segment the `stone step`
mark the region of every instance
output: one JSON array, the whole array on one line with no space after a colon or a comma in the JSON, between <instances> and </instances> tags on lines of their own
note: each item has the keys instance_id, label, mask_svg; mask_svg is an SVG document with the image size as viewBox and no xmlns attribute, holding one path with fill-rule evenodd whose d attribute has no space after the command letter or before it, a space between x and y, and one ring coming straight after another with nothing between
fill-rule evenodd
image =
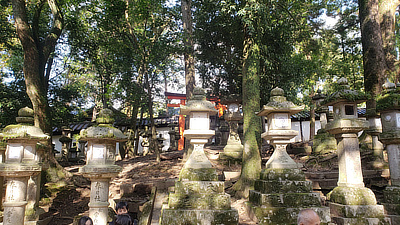
<instances>
[{"instance_id":1,"label":"stone step","mask_svg":"<svg viewBox=\"0 0 400 225\"><path fill-rule=\"evenodd\" d=\"M305 174L299 169L265 169L261 171L260 175L260 179L263 180L269 181L274 180L288 180L305 181Z\"/></svg>"},{"instance_id":2,"label":"stone step","mask_svg":"<svg viewBox=\"0 0 400 225\"><path fill-rule=\"evenodd\" d=\"M237 210L233 209L225 210L192 210L172 209L164 208L162 211L162 217L159 225L176 225L199 224L215 224L234 225L238 225L239 218Z\"/></svg>"},{"instance_id":3,"label":"stone step","mask_svg":"<svg viewBox=\"0 0 400 225\"><path fill-rule=\"evenodd\" d=\"M384 209L383 205L344 205L331 202L330 201L329 205L331 213L332 216L348 218L356 218L360 217L367 218L383 218L384 216Z\"/></svg>"},{"instance_id":4,"label":"stone step","mask_svg":"<svg viewBox=\"0 0 400 225\"><path fill-rule=\"evenodd\" d=\"M300 208L274 207L256 206L250 203L247 203L247 209L252 220L256 222L261 225L282 225L297 224L297 218L298 214L302 209L309 208L313 209L319 216L321 221L321 225L329 224L331 220L329 207L310 207Z\"/></svg>"},{"instance_id":5,"label":"stone step","mask_svg":"<svg viewBox=\"0 0 400 225\"><path fill-rule=\"evenodd\" d=\"M254 189L259 192L267 194L276 193L310 193L313 191L312 186L312 182L310 181L279 181L273 180L275 181L256 180L255 183Z\"/></svg>"},{"instance_id":6,"label":"stone step","mask_svg":"<svg viewBox=\"0 0 400 225\"><path fill-rule=\"evenodd\" d=\"M175 184L175 192L181 194L197 194L216 193L223 193L224 191L224 182L222 181L177 181Z\"/></svg>"},{"instance_id":7,"label":"stone step","mask_svg":"<svg viewBox=\"0 0 400 225\"><path fill-rule=\"evenodd\" d=\"M194 194L188 195L184 194L170 193L169 196L169 200L168 204L169 208L174 209L199 209L197 210L204 209L211 210L218 209L216 210L231 209L231 202L230 195L226 194Z\"/></svg>"},{"instance_id":8,"label":"stone step","mask_svg":"<svg viewBox=\"0 0 400 225\"><path fill-rule=\"evenodd\" d=\"M332 222L333 222L337 225L356 225L360 224L377 225L390 225L390 219L388 218L350 218L336 217L332 217Z\"/></svg>"},{"instance_id":9,"label":"stone step","mask_svg":"<svg viewBox=\"0 0 400 225\"><path fill-rule=\"evenodd\" d=\"M321 206L320 193L291 193L269 194L262 194L262 193L250 190L249 197L250 202L256 205L264 205L268 207L304 207L317 206Z\"/></svg>"},{"instance_id":10,"label":"stone step","mask_svg":"<svg viewBox=\"0 0 400 225\"><path fill-rule=\"evenodd\" d=\"M337 171L326 171L322 172L304 172L306 178L311 180L316 179L330 179L335 178L333 179L338 179L339 175L339 172ZM362 171L363 175L363 179L368 178L380 177L387 178L388 174L388 171L386 170L364 170Z\"/></svg>"},{"instance_id":11,"label":"stone step","mask_svg":"<svg viewBox=\"0 0 400 225\"><path fill-rule=\"evenodd\" d=\"M313 182L313 189L316 190L325 189L327 190L332 189L337 186L338 176L338 171L327 171L323 172L305 172L306 181L307 180L309 180ZM386 186L388 183L389 172L386 170L363 170L363 176L365 185L366 184L373 184L377 186Z\"/></svg>"},{"instance_id":12,"label":"stone step","mask_svg":"<svg viewBox=\"0 0 400 225\"><path fill-rule=\"evenodd\" d=\"M383 191L384 197L384 202L387 203L396 204L400 204L400 187L391 186L387 186L385 190Z\"/></svg>"},{"instance_id":13,"label":"stone step","mask_svg":"<svg viewBox=\"0 0 400 225\"><path fill-rule=\"evenodd\" d=\"M388 215L398 215L400 216L399 214L400 210L400 204L394 204L386 203L382 203L383 207L384 205L385 213Z\"/></svg>"}]
</instances>

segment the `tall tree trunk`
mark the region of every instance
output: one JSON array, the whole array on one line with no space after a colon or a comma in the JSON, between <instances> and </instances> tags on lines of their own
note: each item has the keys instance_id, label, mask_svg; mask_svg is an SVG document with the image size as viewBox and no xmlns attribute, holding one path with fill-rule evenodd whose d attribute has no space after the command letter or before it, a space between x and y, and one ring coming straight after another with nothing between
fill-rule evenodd
<instances>
[{"instance_id":1,"label":"tall tree trunk","mask_svg":"<svg viewBox=\"0 0 400 225\"><path fill-rule=\"evenodd\" d=\"M49 111L47 99L47 81L45 78L45 66L50 55L54 51L56 43L61 33L63 26L63 18L56 2L52 1L49 1L49 6L54 17L53 26L45 40L41 40L37 35L38 30L31 30L31 28L39 28L39 18L37 17L30 22L33 24L29 24L28 19L28 13L26 8L26 4L24 0L13 0L12 3L15 22L18 37L23 47L24 55L24 64L23 68L26 86L28 95L32 103L35 114L35 126L39 127L46 133L51 134L51 121L49 115ZM37 12L31 13L36 15L40 15L44 2L41 6L36 8Z\"/></svg>"},{"instance_id":2,"label":"tall tree trunk","mask_svg":"<svg viewBox=\"0 0 400 225\"><path fill-rule=\"evenodd\" d=\"M191 0L181 0L181 4L182 18L184 34L183 39L184 37L184 44L185 50L184 49L185 72L186 95L187 101L192 97L193 91L195 84L195 77L194 58L194 54L193 31L192 21L191 4Z\"/></svg>"},{"instance_id":3,"label":"tall tree trunk","mask_svg":"<svg viewBox=\"0 0 400 225\"><path fill-rule=\"evenodd\" d=\"M254 113L260 110L260 88L259 66L260 50L258 44L253 41L250 37L247 37L244 42L244 55L243 60L244 60L242 72L243 80L242 92L243 96L242 100L243 104L244 123L243 126L243 144L244 148L243 153L241 174L238 182L234 185L234 189L236 192L236 196L241 197L248 197L249 193L249 190L253 189L255 180L258 179L261 171L261 156L259 150L261 146L261 118Z\"/></svg>"},{"instance_id":4,"label":"tall tree trunk","mask_svg":"<svg viewBox=\"0 0 400 225\"><path fill-rule=\"evenodd\" d=\"M394 46L393 43L393 21L394 11L390 8L398 5L398 2L392 3L389 1L381 1L381 7L379 0L359 0L359 12L363 53L364 79L364 83L365 91L370 94L372 98L367 101L367 115L371 115L375 114L376 103L375 98L382 90L382 86L387 76L394 67L392 66L394 58L391 54ZM389 4L385 6L386 2Z\"/></svg>"},{"instance_id":5,"label":"tall tree trunk","mask_svg":"<svg viewBox=\"0 0 400 225\"><path fill-rule=\"evenodd\" d=\"M396 58L395 43L396 45L395 34L395 16L396 10L400 2L398 1L390 1L386 0L384 1L379 1L379 15L381 32L383 43L383 47L385 55L386 65L388 69L389 73L388 74L392 77L397 77L399 73L399 66L395 67Z\"/></svg>"},{"instance_id":6,"label":"tall tree trunk","mask_svg":"<svg viewBox=\"0 0 400 225\"><path fill-rule=\"evenodd\" d=\"M47 72L51 71L52 61L49 57L54 52L57 41L61 34L63 27L63 17L57 0L48 0L47 3L52 15L53 21L46 37L39 37L39 31L40 15L44 11L46 0L40 1L34 8L28 8L32 11L27 11L26 0L12 0L12 5L17 35L22 45L24 54L24 62L23 69L27 94L32 102L34 113L34 125L42 129L44 133L51 135L52 131L51 119L49 110L47 94L49 73L46 74L46 63L48 63L47 68ZM53 154L51 139L48 139L43 162L48 166L61 170L64 174L69 175L69 172L65 171L57 162ZM32 19L28 19L28 15L34 15Z\"/></svg>"}]
</instances>

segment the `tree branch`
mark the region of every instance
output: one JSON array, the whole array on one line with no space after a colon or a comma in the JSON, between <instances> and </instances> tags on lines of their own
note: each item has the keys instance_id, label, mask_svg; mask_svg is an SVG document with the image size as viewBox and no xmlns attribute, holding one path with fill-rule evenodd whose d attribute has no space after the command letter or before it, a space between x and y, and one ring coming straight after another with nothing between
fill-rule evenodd
<instances>
[{"instance_id":1,"label":"tree branch","mask_svg":"<svg viewBox=\"0 0 400 225\"><path fill-rule=\"evenodd\" d=\"M27 49L35 50L37 53L37 46L35 45L35 41L33 38L30 27L28 23L28 20L26 10L25 0L13 0L12 2L14 18L15 18L15 23L18 37L21 42L22 45L24 50Z\"/></svg>"},{"instance_id":2,"label":"tree branch","mask_svg":"<svg viewBox=\"0 0 400 225\"><path fill-rule=\"evenodd\" d=\"M48 0L48 3L50 8L53 15L53 25L49 34L46 38L44 43L43 50L43 56L46 62L50 55L53 51L54 51L56 43L62 32L64 24L63 16L58 3L57 0Z\"/></svg>"}]
</instances>

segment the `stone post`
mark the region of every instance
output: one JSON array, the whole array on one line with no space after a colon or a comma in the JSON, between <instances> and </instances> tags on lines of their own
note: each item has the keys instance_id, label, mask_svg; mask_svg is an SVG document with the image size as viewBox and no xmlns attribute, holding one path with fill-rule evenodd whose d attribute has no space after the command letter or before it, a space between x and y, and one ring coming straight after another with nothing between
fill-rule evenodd
<instances>
[{"instance_id":1,"label":"stone post","mask_svg":"<svg viewBox=\"0 0 400 225\"><path fill-rule=\"evenodd\" d=\"M377 110L380 112L382 124L382 132L379 136L379 140L386 145L386 149L387 151L389 164L391 185L386 187L384 191L384 205L387 215L391 220L392 224L400 224L400 211L398 210L400 207L400 135L400 92L396 88L395 84L387 82L384 85L384 94L377 99Z\"/></svg>"},{"instance_id":2,"label":"stone post","mask_svg":"<svg viewBox=\"0 0 400 225\"><path fill-rule=\"evenodd\" d=\"M383 144L379 141L378 135L382 132L382 126L380 118L380 116L376 114L374 115L370 115L368 118L369 124L369 128L365 131L371 138L371 148L373 151L374 156L375 160L373 162L373 167L379 169L383 169L385 165L384 161L383 152L384 148Z\"/></svg>"},{"instance_id":3,"label":"stone post","mask_svg":"<svg viewBox=\"0 0 400 225\"><path fill-rule=\"evenodd\" d=\"M168 133L170 137L170 145L168 151L173 151L177 150L176 142L175 137L175 132L176 134L174 127L175 129L175 125L173 124L168 125L172 128L171 129Z\"/></svg>"},{"instance_id":4,"label":"stone post","mask_svg":"<svg viewBox=\"0 0 400 225\"><path fill-rule=\"evenodd\" d=\"M219 153L219 159L225 161L229 163L241 163L242 159L243 151L243 145L241 144L241 140L239 134L238 127L239 129L239 121L243 119L243 117L240 112L239 104L242 100L237 96L232 96L229 98L224 99L220 102L223 104L227 104L228 111L224 115L224 119L228 122L229 126L229 134L226 146L224 148L224 152Z\"/></svg>"},{"instance_id":5,"label":"stone post","mask_svg":"<svg viewBox=\"0 0 400 225\"><path fill-rule=\"evenodd\" d=\"M6 177L7 183L4 204L3 203L4 211L3 225L22 225L25 221L25 215L35 215L36 213L34 208L26 208L27 204L27 194L28 180L30 176L34 176L40 174L42 168L41 163L43 153L41 149L36 147L39 141L48 139L50 136L45 135L41 130L33 125L33 110L28 108L24 108L19 110L17 119L18 125L10 125L6 127L0 135L0 138L7 139L7 144L4 161L0 162L0 176ZM36 200L36 195L32 197Z\"/></svg>"},{"instance_id":6,"label":"stone post","mask_svg":"<svg viewBox=\"0 0 400 225\"><path fill-rule=\"evenodd\" d=\"M5 154L7 143L3 140L0 139L0 163L4 163L5 161ZM0 196L3 196L4 191L3 186L4 188L4 176L0 176ZM0 201L0 208L4 208L3 207L2 205L3 201Z\"/></svg>"},{"instance_id":7,"label":"stone post","mask_svg":"<svg viewBox=\"0 0 400 225\"><path fill-rule=\"evenodd\" d=\"M264 105L262 109L257 115L267 117L268 121L268 130L260 136L269 142L274 147L274 151L271 157L267 162L265 167L260 174L260 179L256 180L254 186L254 190L250 190L248 203L250 216L260 224L297 224L297 214L303 209L311 208L319 214L322 224L326 224L330 222L329 207L321 207L321 200L319 194L312 192L312 181L306 181L304 173L299 168L295 161L290 157L286 151L286 147L298 133L297 131L291 129L291 121L290 116L303 110L305 106L297 106L285 99L284 92L281 88L274 88L271 92L270 102L266 105Z\"/></svg>"},{"instance_id":8,"label":"stone post","mask_svg":"<svg viewBox=\"0 0 400 225\"><path fill-rule=\"evenodd\" d=\"M358 136L359 132L369 127L369 122L362 119L358 119L357 108L357 104L365 101L367 96L356 91L349 90L347 83L347 79L342 78L337 81L341 86L340 91L334 93L325 100L324 105L333 105L334 120L328 123L326 129L328 132L334 135L337 141L337 146L339 170L339 175L338 186L333 189L327 196L331 212L333 222L340 224L389 224L389 219L384 217L383 205L377 205L376 199L374 193L368 188L364 187L361 163Z\"/></svg>"},{"instance_id":9,"label":"stone post","mask_svg":"<svg viewBox=\"0 0 400 225\"><path fill-rule=\"evenodd\" d=\"M89 206L89 215L92 219L95 225L107 225L108 209L109 204L108 200L109 192L109 183L111 179L116 176L123 169L115 164L116 146L117 142L122 142L127 140L127 137L119 129L112 127L113 118L112 117L112 111L108 109L101 110L97 119L96 118L97 125L93 126L81 131L80 135L82 140L88 141L88 149L86 161L86 165L81 168L80 171L83 175L91 180L91 190Z\"/></svg>"},{"instance_id":10,"label":"stone post","mask_svg":"<svg viewBox=\"0 0 400 225\"><path fill-rule=\"evenodd\" d=\"M238 212L231 208L230 196L224 192L224 182L218 180L216 170L208 159L204 152L204 146L210 137L214 136L214 131L210 129L210 125L209 116L218 112L212 103L206 100L204 90L195 87L192 97L185 106L181 106L180 113L189 117L189 129L184 131L184 137L189 140L191 145L193 145L193 150L180 172L179 179L175 184L175 192L171 192L169 195L168 205L163 206L160 221L160 225L178 225L195 224L208 225L215 224L234 225L238 224Z\"/></svg>"}]
</instances>

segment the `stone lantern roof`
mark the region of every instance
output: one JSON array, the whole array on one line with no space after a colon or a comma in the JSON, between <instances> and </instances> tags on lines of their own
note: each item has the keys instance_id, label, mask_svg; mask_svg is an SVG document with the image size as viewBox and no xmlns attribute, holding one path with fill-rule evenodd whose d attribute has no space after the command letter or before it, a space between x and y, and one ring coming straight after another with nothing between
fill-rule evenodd
<instances>
[{"instance_id":1,"label":"stone lantern roof","mask_svg":"<svg viewBox=\"0 0 400 225\"><path fill-rule=\"evenodd\" d=\"M232 94L230 95L229 95L225 97L221 98L221 104L223 104L227 105L231 103L235 103L240 104L242 103L242 97L238 94Z\"/></svg>"},{"instance_id":2,"label":"stone lantern roof","mask_svg":"<svg viewBox=\"0 0 400 225\"><path fill-rule=\"evenodd\" d=\"M260 112L257 113L258 116L266 116L270 114L271 113L276 113L283 112L288 113L291 115L295 114L303 110L305 106L298 106L293 103L294 102L288 101L284 95L284 90L278 87L277 87L270 91L272 92L271 93L270 101L268 104L264 105Z\"/></svg>"},{"instance_id":3,"label":"stone lantern roof","mask_svg":"<svg viewBox=\"0 0 400 225\"><path fill-rule=\"evenodd\" d=\"M27 107L23 108L18 111L18 116L16 120L18 124L14 125L10 125L6 126L0 134L0 138L7 139L46 139L50 138L48 135L44 134L42 130L39 128L34 126L34 114L33 110Z\"/></svg>"},{"instance_id":4,"label":"stone lantern roof","mask_svg":"<svg viewBox=\"0 0 400 225\"><path fill-rule=\"evenodd\" d=\"M346 78L342 77L337 82L340 86L340 90L330 95L323 101L321 105L329 106L330 105L334 105L341 102L351 102L357 104L363 102L364 102L368 99L368 95L362 92L361 92L354 90L350 90L350 86L348 85L348 81Z\"/></svg>"},{"instance_id":5,"label":"stone lantern roof","mask_svg":"<svg viewBox=\"0 0 400 225\"><path fill-rule=\"evenodd\" d=\"M392 83L387 80L383 86L384 91L382 95L377 97L377 110L379 111L392 110L399 110L400 108L400 92L394 83Z\"/></svg>"},{"instance_id":6,"label":"stone lantern roof","mask_svg":"<svg viewBox=\"0 0 400 225\"><path fill-rule=\"evenodd\" d=\"M97 119L96 118L97 125L88 128L83 130L81 130L80 134L81 140L96 139L109 139L117 141L122 141L127 139L128 137L122 133L122 131L112 126L112 124L114 121L113 117L112 119L113 112L109 109L105 109L101 110Z\"/></svg>"},{"instance_id":7,"label":"stone lantern roof","mask_svg":"<svg viewBox=\"0 0 400 225\"><path fill-rule=\"evenodd\" d=\"M210 116L211 115L214 115L218 113L218 110L216 110L213 103L209 101L206 100L206 95L204 89L197 87L194 88L194 89L192 98L188 101L186 105L181 105L180 108L180 114L185 115L190 115L190 112L208 112Z\"/></svg>"}]
</instances>

